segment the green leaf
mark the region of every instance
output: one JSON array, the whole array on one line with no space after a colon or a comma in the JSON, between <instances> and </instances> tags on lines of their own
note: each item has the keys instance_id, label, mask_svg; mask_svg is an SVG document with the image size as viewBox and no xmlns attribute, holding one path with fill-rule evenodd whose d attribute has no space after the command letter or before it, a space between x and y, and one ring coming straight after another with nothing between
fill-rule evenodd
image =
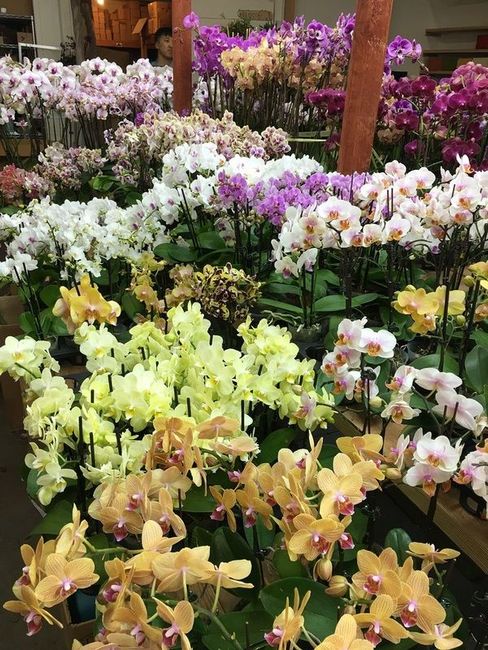
<instances>
[{"instance_id":1,"label":"green leaf","mask_svg":"<svg viewBox=\"0 0 488 650\"><path fill-rule=\"evenodd\" d=\"M352 306L355 307L377 300L382 296L376 293L366 293L352 298Z\"/></svg>"},{"instance_id":2,"label":"green leaf","mask_svg":"<svg viewBox=\"0 0 488 650\"><path fill-rule=\"evenodd\" d=\"M143 313L145 309L143 303L137 300L131 293L125 292L122 297L121 304L124 311L131 320L135 320L136 315Z\"/></svg>"},{"instance_id":3,"label":"green leaf","mask_svg":"<svg viewBox=\"0 0 488 650\"><path fill-rule=\"evenodd\" d=\"M381 650L409 650L413 648L422 647L417 645L417 642L411 639L403 639L397 644L381 642Z\"/></svg>"},{"instance_id":4,"label":"green leaf","mask_svg":"<svg viewBox=\"0 0 488 650\"><path fill-rule=\"evenodd\" d=\"M273 555L273 564L281 578L300 577L307 578L307 570L299 560L294 561L290 560L287 550L277 549Z\"/></svg>"},{"instance_id":5,"label":"green leaf","mask_svg":"<svg viewBox=\"0 0 488 650\"><path fill-rule=\"evenodd\" d=\"M403 564L408 557L407 550L408 552L408 547L412 540L406 531L400 528L394 528L387 533L384 544L385 548L391 547L397 554L399 563Z\"/></svg>"},{"instance_id":6,"label":"green leaf","mask_svg":"<svg viewBox=\"0 0 488 650\"><path fill-rule=\"evenodd\" d=\"M164 243L166 244L161 244L154 249L154 252L156 256L171 262L191 262L196 259L195 250L173 243Z\"/></svg>"},{"instance_id":7,"label":"green leaf","mask_svg":"<svg viewBox=\"0 0 488 650\"><path fill-rule=\"evenodd\" d=\"M486 349L488 349L488 332L483 331L478 329L473 333L472 337L478 345L485 348Z\"/></svg>"},{"instance_id":8,"label":"green leaf","mask_svg":"<svg viewBox=\"0 0 488 650\"><path fill-rule=\"evenodd\" d=\"M256 590L259 590L261 583L261 575L257 559L246 541L237 533L232 532L228 527L222 527L217 529L213 535L210 547L210 560L217 565L221 562L228 562L238 559L250 560L252 567L250 575L243 580L254 585L254 589L246 589L242 588L230 590L234 595L248 600L253 598L256 594Z\"/></svg>"},{"instance_id":9,"label":"green leaf","mask_svg":"<svg viewBox=\"0 0 488 650\"><path fill-rule=\"evenodd\" d=\"M33 499L36 499L40 487L37 483L37 479L39 475L38 470L30 469L27 476L26 487L27 494Z\"/></svg>"},{"instance_id":10,"label":"green leaf","mask_svg":"<svg viewBox=\"0 0 488 650\"><path fill-rule=\"evenodd\" d=\"M192 486L186 494L185 498L182 502L182 510L186 512L196 512L205 513L212 512L214 509L216 504L210 493L205 494L205 491L203 487Z\"/></svg>"},{"instance_id":11,"label":"green leaf","mask_svg":"<svg viewBox=\"0 0 488 650\"><path fill-rule=\"evenodd\" d=\"M302 316L303 313L301 308L291 304L275 300L263 298L258 301L258 306L265 309L269 309L273 311L282 312L286 312Z\"/></svg>"},{"instance_id":12,"label":"green leaf","mask_svg":"<svg viewBox=\"0 0 488 650\"><path fill-rule=\"evenodd\" d=\"M69 334L65 323L58 317L53 317L51 324L51 331L54 335L59 336L68 336Z\"/></svg>"},{"instance_id":13,"label":"green leaf","mask_svg":"<svg viewBox=\"0 0 488 650\"><path fill-rule=\"evenodd\" d=\"M254 549L255 540L254 539L254 529L256 532L259 550L263 550L272 547L275 539L275 527L274 522L271 530L265 527L262 517L258 517L255 526L252 528L245 528L244 530L246 539L250 547Z\"/></svg>"},{"instance_id":14,"label":"green leaf","mask_svg":"<svg viewBox=\"0 0 488 650\"><path fill-rule=\"evenodd\" d=\"M324 444L318 458L320 465L327 468L332 469L333 465L333 460L335 456L339 451L336 445L328 444Z\"/></svg>"},{"instance_id":15,"label":"green leaf","mask_svg":"<svg viewBox=\"0 0 488 650\"><path fill-rule=\"evenodd\" d=\"M39 536L43 535L56 536L64 525L72 521L72 512L73 504L65 500L61 500L52 504L52 506L48 507L46 514L43 518L34 528L30 533L29 536Z\"/></svg>"},{"instance_id":16,"label":"green leaf","mask_svg":"<svg viewBox=\"0 0 488 650\"><path fill-rule=\"evenodd\" d=\"M213 231L209 232L204 232L197 234L198 242L201 247L205 249L218 250L225 249L226 247L225 241L223 239L217 232Z\"/></svg>"},{"instance_id":17,"label":"green leaf","mask_svg":"<svg viewBox=\"0 0 488 650\"><path fill-rule=\"evenodd\" d=\"M440 361L440 354L429 354L431 355L421 356L414 360L410 365L418 369L426 368L431 367L438 368ZM444 371L449 372L457 373L459 369L456 361L453 357L446 353L444 361Z\"/></svg>"},{"instance_id":18,"label":"green leaf","mask_svg":"<svg viewBox=\"0 0 488 650\"><path fill-rule=\"evenodd\" d=\"M251 647L263 641L264 634L272 629L273 623L273 617L267 612L262 609L257 610L254 608L250 610L234 612L219 615L219 620L224 626L230 634L235 635L242 647L246 647L247 642ZM204 644L210 650L230 650L232 646L215 623L211 622L208 627L205 634L202 639Z\"/></svg>"},{"instance_id":19,"label":"green leaf","mask_svg":"<svg viewBox=\"0 0 488 650\"><path fill-rule=\"evenodd\" d=\"M284 295L288 294L293 295L301 295L301 288L294 284L274 282L267 283L264 288L266 293Z\"/></svg>"},{"instance_id":20,"label":"green leaf","mask_svg":"<svg viewBox=\"0 0 488 650\"><path fill-rule=\"evenodd\" d=\"M35 320L33 314L30 312L25 312L20 315L19 319L19 323L20 327L25 334L36 334L36 329Z\"/></svg>"},{"instance_id":21,"label":"green leaf","mask_svg":"<svg viewBox=\"0 0 488 650\"><path fill-rule=\"evenodd\" d=\"M328 269L321 269L317 271L317 278L316 282L324 282L333 286L339 287L341 283L339 276L335 274L335 273Z\"/></svg>"},{"instance_id":22,"label":"green leaf","mask_svg":"<svg viewBox=\"0 0 488 650\"><path fill-rule=\"evenodd\" d=\"M57 300L61 297L60 290L58 285L49 285L42 288L39 295L41 299L47 307L53 307Z\"/></svg>"},{"instance_id":23,"label":"green leaf","mask_svg":"<svg viewBox=\"0 0 488 650\"><path fill-rule=\"evenodd\" d=\"M324 345L326 350L331 350L334 348L335 342L337 338L337 330L340 323L344 318L341 316L331 316L328 322L328 331L324 341Z\"/></svg>"},{"instance_id":24,"label":"green leaf","mask_svg":"<svg viewBox=\"0 0 488 650\"><path fill-rule=\"evenodd\" d=\"M100 576L100 582L105 582L107 575L105 569L105 561L117 557L113 554L97 554L92 556L95 566L95 573ZM88 539L91 545L98 549L104 549L113 547L115 545L109 539L107 535L101 533L89 537Z\"/></svg>"},{"instance_id":25,"label":"green leaf","mask_svg":"<svg viewBox=\"0 0 488 650\"><path fill-rule=\"evenodd\" d=\"M346 306L346 300L344 296L336 295L330 295L317 299L314 304L313 307L314 312L319 313L325 313L330 312L341 311L345 310Z\"/></svg>"},{"instance_id":26,"label":"green leaf","mask_svg":"<svg viewBox=\"0 0 488 650\"><path fill-rule=\"evenodd\" d=\"M296 430L292 428L282 428L268 434L262 443L260 443L259 463L272 463L276 461L280 449L289 447L290 443L294 440L297 434Z\"/></svg>"},{"instance_id":27,"label":"green leaf","mask_svg":"<svg viewBox=\"0 0 488 650\"><path fill-rule=\"evenodd\" d=\"M268 585L262 589L259 597L264 606L265 610L273 616L276 616L283 611L287 597L292 605L294 598L294 589L298 589L301 599L310 590L311 597L304 611L305 628L320 639L332 634L335 629L337 618L337 608L340 601L327 595L324 590L324 586L308 578L293 577L279 580Z\"/></svg>"},{"instance_id":28,"label":"green leaf","mask_svg":"<svg viewBox=\"0 0 488 650\"><path fill-rule=\"evenodd\" d=\"M488 348L477 345L466 355L465 368L466 378L471 387L479 393L482 393L485 385L488 385Z\"/></svg>"},{"instance_id":29,"label":"green leaf","mask_svg":"<svg viewBox=\"0 0 488 650\"><path fill-rule=\"evenodd\" d=\"M192 533L192 544L195 546L210 546L212 539L212 533L204 528L200 526L195 526Z\"/></svg>"}]
</instances>

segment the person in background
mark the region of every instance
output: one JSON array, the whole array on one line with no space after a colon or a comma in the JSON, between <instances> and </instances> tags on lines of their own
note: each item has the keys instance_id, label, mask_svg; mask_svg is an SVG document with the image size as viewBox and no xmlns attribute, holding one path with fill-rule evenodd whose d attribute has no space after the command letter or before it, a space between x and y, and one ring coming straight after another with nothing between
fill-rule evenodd
<instances>
[{"instance_id":1,"label":"person in background","mask_svg":"<svg viewBox=\"0 0 488 650\"><path fill-rule=\"evenodd\" d=\"M173 37L171 28L167 27L159 28L155 35L155 45L157 52L157 58L152 63L153 66L160 67L164 69L171 68L173 67Z\"/></svg>"}]
</instances>

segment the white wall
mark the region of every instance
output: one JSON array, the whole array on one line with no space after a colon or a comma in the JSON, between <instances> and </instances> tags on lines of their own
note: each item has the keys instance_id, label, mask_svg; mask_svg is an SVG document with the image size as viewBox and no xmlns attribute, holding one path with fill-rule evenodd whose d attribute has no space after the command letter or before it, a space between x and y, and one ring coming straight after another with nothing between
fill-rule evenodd
<instances>
[{"instance_id":1,"label":"white wall","mask_svg":"<svg viewBox=\"0 0 488 650\"><path fill-rule=\"evenodd\" d=\"M60 43L66 40L66 36L74 36L72 13L70 0L33 0L33 4L37 44L59 47ZM52 53L47 50L39 50L39 56L59 58L60 51Z\"/></svg>"},{"instance_id":2,"label":"white wall","mask_svg":"<svg viewBox=\"0 0 488 650\"><path fill-rule=\"evenodd\" d=\"M238 13L239 9L248 10L266 10L273 13L276 21L281 21L283 17L284 0L193 0L193 9L200 17L203 24L220 24L224 25L238 18Z\"/></svg>"},{"instance_id":3,"label":"white wall","mask_svg":"<svg viewBox=\"0 0 488 650\"><path fill-rule=\"evenodd\" d=\"M445 27L474 26L478 25L488 27L488 0L394 0L393 14L391 28L391 37L401 34L409 38L414 38L423 45L424 49L443 49L460 47L475 48L475 34L445 34L441 37L425 36L425 28ZM355 11L356 5L356 0L296 0L296 15L304 15L308 21L314 18L332 25L340 13L351 13Z\"/></svg>"}]
</instances>

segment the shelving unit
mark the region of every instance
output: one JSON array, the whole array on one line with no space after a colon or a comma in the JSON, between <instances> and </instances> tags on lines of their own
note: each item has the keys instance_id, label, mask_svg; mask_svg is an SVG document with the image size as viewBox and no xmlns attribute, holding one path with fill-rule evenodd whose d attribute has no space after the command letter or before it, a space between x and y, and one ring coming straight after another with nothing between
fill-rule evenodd
<instances>
[{"instance_id":1,"label":"shelving unit","mask_svg":"<svg viewBox=\"0 0 488 650\"><path fill-rule=\"evenodd\" d=\"M479 25L481 26L463 26L457 27L451 26L426 29L425 32L426 36L442 37L444 35L460 35L461 40L472 41L473 45L467 45L456 47L448 47L446 42L446 48L426 49L423 53L426 58L426 63L432 75L437 77L448 76L452 73L454 69L464 62L462 59L472 60L476 61L482 58L488 57L488 50L483 40L487 37L482 36L488 32L488 26ZM473 41L470 37L462 36L464 34L473 34ZM477 37L482 37L477 39L479 47L475 47Z\"/></svg>"},{"instance_id":2,"label":"shelving unit","mask_svg":"<svg viewBox=\"0 0 488 650\"><path fill-rule=\"evenodd\" d=\"M7 42L0 43L0 55L18 51L19 42L26 42L35 43L35 25L33 15L26 15L6 14L0 13L0 31L3 38L7 38ZM26 34L29 40L19 41L19 34Z\"/></svg>"},{"instance_id":3,"label":"shelving unit","mask_svg":"<svg viewBox=\"0 0 488 650\"><path fill-rule=\"evenodd\" d=\"M428 36L439 36L443 34L452 33L471 33L488 32L488 26L483 27L481 26L467 26L463 27L450 27L430 28L425 30L425 34Z\"/></svg>"}]
</instances>

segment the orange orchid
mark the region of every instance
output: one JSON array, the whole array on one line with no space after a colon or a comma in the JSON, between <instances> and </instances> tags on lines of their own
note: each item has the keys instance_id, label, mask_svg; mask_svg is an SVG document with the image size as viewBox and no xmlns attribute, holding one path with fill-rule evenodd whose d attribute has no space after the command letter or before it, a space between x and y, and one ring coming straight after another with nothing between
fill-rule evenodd
<instances>
[{"instance_id":1,"label":"orange orchid","mask_svg":"<svg viewBox=\"0 0 488 650\"><path fill-rule=\"evenodd\" d=\"M316 648L316 650L373 650L374 646L371 642L358 637L358 626L353 616L349 614L344 614L339 620L336 626L334 633L322 641Z\"/></svg>"},{"instance_id":2,"label":"orange orchid","mask_svg":"<svg viewBox=\"0 0 488 650\"><path fill-rule=\"evenodd\" d=\"M46 559L50 553L54 552L55 545L55 541L51 540L45 543L41 536L36 546L35 550L30 546L26 544L22 545L20 551L24 564L21 577L16 581L16 585L22 585L35 587L44 573L44 567Z\"/></svg>"},{"instance_id":3,"label":"orange orchid","mask_svg":"<svg viewBox=\"0 0 488 650\"><path fill-rule=\"evenodd\" d=\"M202 582L216 586L217 594L221 588L229 589L240 588L253 588L252 583L243 582L242 579L247 577L251 573L252 567L250 560L235 560L228 562L222 562L217 566L214 567L202 576Z\"/></svg>"},{"instance_id":4,"label":"orange orchid","mask_svg":"<svg viewBox=\"0 0 488 650\"><path fill-rule=\"evenodd\" d=\"M446 614L445 610L435 598L430 595L429 580L427 574L422 571L413 571L407 580L402 585L402 590L398 597L397 610L400 614L401 620L406 629L416 625L425 631L444 621Z\"/></svg>"},{"instance_id":5,"label":"orange orchid","mask_svg":"<svg viewBox=\"0 0 488 650\"><path fill-rule=\"evenodd\" d=\"M144 513L148 498L151 492L153 481L152 473L147 473L139 476L132 473L125 478L124 485L124 491L126 492L128 501L126 507L127 510L131 511L140 509Z\"/></svg>"},{"instance_id":6,"label":"orange orchid","mask_svg":"<svg viewBox=\"0 0 488 650\"><path fill-rule=\"evenodd\" d=\"M51 625L54 624L63 627L61 623L44 608L31 587L22 585L13 589L14 595L19 599L5 602L3 607L8 611L22 615L27 625L27 636L32 636L41 630L43 619Z\"/></svg>"},{"instance_id":7,"label":"orange orchid","mask_svg":"<svg viewBox=\"0 0 488 650\"><path fill-rule=\"evenodd\" d=\"M176 536L186 537L186 527L182 519L173 510L173 500L168 490L164 488L161 488L158 495L158 501L151 501L147 514L147 518L156 521L159 525L163 533L166 534L172 529Z\"/></svg>"},{"instance_id":8,"label":"orange orchid","mask_svg":"<svg viewBox=\"0 0 488 650\"><path fill-rule=\"evenodd\" d=\"M79 589L83 589L92 585L98 581L99 577L94 571L94 564L92 560L88 558L81 558L69 561L63 556L57 553L50 554L46 561L45 569L47 576L40 581L35 590L36 596L49 607L53 606L62 602Z\"/></svg>"},{"instance_id":9,"label":"orange orchid","mask_svg":"<svg viewBox=\"0 0 488 650\"><path fill-rule=\"evenodd\" d=\"M265 640L270 646L279 648L277 650L286 650L290 647L295 647L295 643L300 637L304 624L303 612L310 598L310 592L306 593L300 603L299 591L295 587L294 594L294 603L292 608L287 597L284 610L274 619L272 630L264 635Z\"/></svg>"},{"instance_id":10,"label":"orange orchid","mask_svg":"<svg viewBox=\"0 0 488 650\"><path fill-rule=\"evenodd\" d=\"M89 511L90 515L101 522L103 527L104 532L113 534L117 542L122 541L130 533L134 534L142 532L143 524L143 520L139 513L127 509L127 496L123 494L117 494L113 500L112 505L104 507L100 505L96 507L95 502L90 506Z\"/></svg>"},{"instance_id":11,"label":"orange orchid","mask_svg":"<svg viewBox=\"0 0 488 650\"><path fill-rule=\"evenodd\" d=\"M144 586L151 584L155 577L152 568L154 560L171 549L173 545L181 541L184 537L173 537L169 538L164 536L160 526L156 521L147 521L144 525L142 533L142 543L143 551L132 557L126 563L127 566L133 568L133 583Z\"/></svg>"},{"instance_id":12,"label":"orange orchid","mask_svg":"<svg viewBox=\"0 0 488 650\"><path fill-rule=\"evenodd\" d=\"M364 636L369 641L375 646L379 644L383 638L395 644L399 643L403 639L408 638L409 634L400 623L391 618L395 611L396 607L396 602L390 595L382 594L375 599L370 606L370 613L362 613L354 615L355 620L359 627L363 628L368 627L367 631Z\"/></svg>"},{"instance_id":13,"label":"orange orchid","mask_svg":"<svg viewBox=\"0 0 488 650\"><path fill-rule=\"evenodd\" d=\"M192 486L192 482L190 478L182 474L178 467L171 467L166 469L155 469L149 472L152 476L151 487L149 494L150 497L153 494L158 493L160 488L163 487L169 492L171 497L173 500L178 499L179 495L183 498Z\"/></svg>"},{"instance_id":14,"label":"orange orchid","mask_svg":"<svg viewBox=\"0 0 488 650\"><path fill-rule=\"evenodd\" d=\"M378 557L373 552L363 549L359 550L357 556L357 562L359 571L352 576L352 580L355 586L360 589L371 595L383 594L398 595L401 590L401 583L397 574L398 568L397 557L395 551L391 548L385 548Z\"/></svg>"},{"instance_id":15,"label":"orange orchid","mask_svg":"<svg viewBox=\"0 0 488 650\"><path fill-rule=\"evenodd\" d=\"M194 622L194 612L191 604L186 601L179 602L174 609L159 600L155 599L157 604L157 613L164 621L170 624L170 627L162 629L162 650L174 647L178 642L183 650L191 650L191 645L187 635L192 629Z\"/></svg>"},{"instance_id":16,"label":"orange orchid","mask_svg":"<svg viewBox=\"0 0 488 650\"><path fill-rule=\"evenodd\" d=\"M85 556L85 548L84 543L85 534L88 528L88 524L85 520L81 521L81 512L73 504L72 519L72 523L66 524L60 531L56 541L55 552L61 554L69 560Z\"/></svg>"},{"instance_id":17,"label":"orange orchid","mask_svg":"<svg viewBox=\"0 0 488 650\"><path fill-rule=\"evenodd\" d=\"M232 532L236 532L236 520L233 509L236 503L236 491L229 489L220 490L217 486L210 486L210 491L212 496L217 503L216 507L210 516L211 519L217 521L223 521L226 516L227 522Z\"/></svg>"},{"instance_id":18,"label":"orange orchid","mask_svg":"<svg viewBox=\"0 0 488 650\"><path fill-rule=\"evenodd\" d=\"M361 490L363 482L362 476L358 473L352 473L340 476L328 468L322 468L317 475L317 483L319 488L323 494L320 504L320 513L323 518L330 514L352 515L354 512L354 506L364 500L364 496ZM336 467L342 463L340 457L336 463Z\"/></svg>"},{"instance_id":19,"label":"orange orchid","mask_svg":"<svg viewBox=\"0 0 488 650\"><path fill-rule=\"evenodd\" d=\"M276 502L281 508L283 520L291 525L295 517L299 514L311 514L315 515L316 511L309 506L302 486L293 475L288 475L286 478L287 485L278 485L273 491L273 495ZM286 480L283 476L283 482Z\"/></svg>"},{"instance_id":20,"label":"orange orchid","mask_svg":"<svg viewBox=\"0 0 488 650\"><path fill-rule=\"evenodd\" d=\"M270 518L272 511L271 506L260 497L259 492L255 484L249 483L236 493L237 500L242 509L244 522L244 527L252 527L256 523L258 514L260 514L266 527L271 530L272 524Z\"/></svg>"},{"instance_id":21,"label":"orange orchid","mask_svg":"<svg viewBox=\"0 0 488 650\"><path fill-rule=\"evenodd\" d=\"M105 603L109 603L122 602L125 596L125 593L128 588L131 581L132 581L134 572L132 567L126 566L122 560L118 558L107 560L104 564L105 572L107 573L108 579L100 593L102 598Z\"/></svg>"},{"instance_id":22,"label":"orange orchid","mask_svg":"<svg viewBox=\"0 0 488 650\"><path fill-rule=\"evenodd\" d=\"M178 552L173 552L160 555L152 562L152 570L155 576L159 581L157 588L157 592L175 592L182 589L186 592L187 587L197 583L202 580L202 576L213 570L213 564L209 562L210 546L201 546L193 548L184 548Z\"/></svg>"},{"instance_id":23,"label":"orange orchid","mask_svg":"<svg viewBox=\"0 0 488 650\"><path fill-rule=\"evenodd\" d=\"M460 553L454 549L446 548L438 551L433 544L414 542L409 543L409 555L422 559L421 570L428 572L434 564L443 564L460 556Z\"/></svg>"},{"instance_id":24,"label":"orange orchid","mask_svg":"<svg viewBox=\"0 0 488 650\"><path fill-rule=\"evenodd\" d=\"M344 531L344 526L339 522L338 518L332 515L318 520L311 515L304 514L300 514L292 520L296 531L287 544L288 551L295 557L302 555L308 560L311 561L322 555L326 555L329 551L333 543L339 539Z\"/></svg>"},{"instance_id":25,"label":"orange orchid","mask_svg":"<svg viewBox=\"0 0 488 650\"><path fill-rule=\"evenodd\" d=\"M410 634L411 638L416 642L422 645L433 646L439 650L449 650L463 645L463 641L455 638L453 636L460 626L462 622L461 618L453 625L449 626L442 623L437 625L433 625L424 632L426 633L412 632Z\"/></svg>"},{"instance_id":26,"label":"orange orchid","mask_svg":"<svg viewBox=\"0 0 488 650\"><path fill-rule=\"evenodd\" d=\"M104 616L104 626L111 632L116 632L131 635L136 641L138 646L143 645L146 640L160 642L161 638L161 631L150 626L148 622L148 613L144 601L138 593L131 592L129 603L122 607L115 608L111 611L109 616Z\"/></svg>"},{"instance_id":27,"label":"orange orchid","mask_svg":"<svg viewBox=\"0 0 488 650\"><path fill-rule=\"evenodd\" d=\"M229 418L222 416L218 416L197 425L198 437L201 440L207 440L222 437L231 437L238 431L240 431L240 425L238 420Z\"/></svg>"},{"instance_id":28,"label":"orange orchid","mask_svg":"<svg viewBox=\"0 0 488 650\"><path fill-rule=\"evenodd\" d=\"M251 481L255 480L257 476L257 469L255 465L250 461L246 463L246 464L242 470L231 470L227 472L229 480L233 483L240 485L244 485Z\"/></svg>"}]
</instances>

